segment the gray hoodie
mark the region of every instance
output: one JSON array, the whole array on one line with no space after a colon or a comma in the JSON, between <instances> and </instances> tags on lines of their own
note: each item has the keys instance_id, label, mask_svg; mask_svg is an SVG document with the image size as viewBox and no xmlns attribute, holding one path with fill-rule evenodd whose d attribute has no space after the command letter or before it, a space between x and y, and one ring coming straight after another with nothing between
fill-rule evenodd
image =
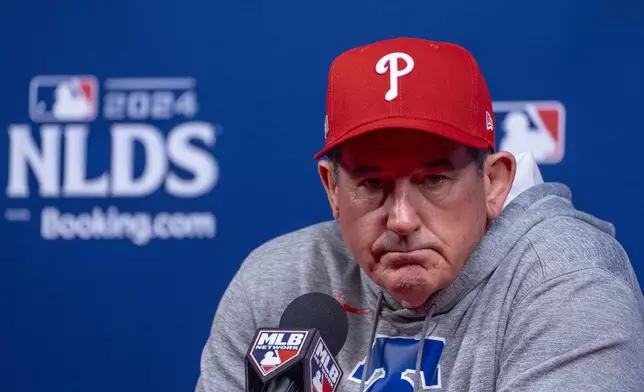
<instances>
[{"instance_id":1,"label":"gray hoodie","mask_svg":"<svg viewBox=\"0 0 644 392\"><path fill-rule=\"evenodd\" d=\"M491 227L454 282L431 297L424 307L412 310L404 309L364 274L348 252L335 222L320 223L276 238L255 249L244 262L221 299L201 360L201 371L196 390L200 392L244 391L244 356L257 327L277 326L282 312L291 301L305 293L319 291L336 297L346 306L350 332L337 360L344 372L339 391L353 392L444 390L449 391L547 391L586 392L599 391L644 392L644 297L626 254L614 237L614 230L611 225L574 208L569 189L561 184L546 183L532 186L514 198Z\"/></svg>"}]
</instances>

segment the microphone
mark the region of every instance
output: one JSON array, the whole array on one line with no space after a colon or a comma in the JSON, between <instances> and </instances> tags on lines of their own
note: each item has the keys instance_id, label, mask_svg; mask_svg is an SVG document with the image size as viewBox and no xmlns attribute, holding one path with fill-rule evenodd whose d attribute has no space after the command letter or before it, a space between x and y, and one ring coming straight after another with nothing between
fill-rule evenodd
<instances>
[{"instance_id":1,"label":"microphone","mask_svg":"<svg viewBox=\"0 0 644 392\"><path fill-rule=\"evenodd\" d=\"M245 358L246 392L335 392L339 386L343 373L335 358L345 343L348 331L348 318L342 306L332 297L326 294L314 292L302 295L289 304L280 318L279 328L258 328Z\"/></svg>"}]
</instances>

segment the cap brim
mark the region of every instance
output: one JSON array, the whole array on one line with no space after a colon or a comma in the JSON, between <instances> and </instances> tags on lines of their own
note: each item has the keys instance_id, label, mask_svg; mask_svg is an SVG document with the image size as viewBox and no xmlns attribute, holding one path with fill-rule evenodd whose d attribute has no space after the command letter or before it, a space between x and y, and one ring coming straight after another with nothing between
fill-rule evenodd
<instances>
[{"instance_id":1,"label":"cap brim","mask_svg":"<svg viewBox=\"0 0 644 392\"><path fill-rule=\"evenodd\" d=\"M315 154L314 159L319 159L334 148L350 139L375 131L389 129L405 129L422 131L448 139L469 147L480 149L484 149L489 148L494 149L494 145L490 146L487 140L472 135L448 124L442 122L424 119L417 119L405 117L391 117L383 119L375 120L352 129L337 139L327 144L322 150Z\"/></svg>"}]
</instances>

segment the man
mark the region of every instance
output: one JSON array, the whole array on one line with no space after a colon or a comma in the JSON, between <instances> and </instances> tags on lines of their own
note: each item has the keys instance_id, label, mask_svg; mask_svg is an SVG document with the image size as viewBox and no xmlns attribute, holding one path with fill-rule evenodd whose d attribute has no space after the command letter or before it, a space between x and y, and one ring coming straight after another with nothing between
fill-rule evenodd
<instances>
[{"instance_id":1,"label":"man","mask_svg":"<svg viewBox=\"0 0 644 392\"><path fill-rule=\"evenodd\" d=\"M472 54L454 44L399 37L343 52L330 67L327 102L326 145L315 157L328 156L317 166L335 219L283 235L260 246L247 257L222 298L203 354L197 391L244 391L243 358L257 326L277 326L283 309L296 297L315 290L335 296L343 303L349 317L349 334L337 359L345 373L339 391L419 391L432 389L455 391L644 391L644 298L625 252L615 239L613 226L573 207L569 190L562 184L539 183L517 191L508 199L516 173L516 159L508 152L496 152L494 142L495 125L490 94Z\"/></svg>"}]
</instances>

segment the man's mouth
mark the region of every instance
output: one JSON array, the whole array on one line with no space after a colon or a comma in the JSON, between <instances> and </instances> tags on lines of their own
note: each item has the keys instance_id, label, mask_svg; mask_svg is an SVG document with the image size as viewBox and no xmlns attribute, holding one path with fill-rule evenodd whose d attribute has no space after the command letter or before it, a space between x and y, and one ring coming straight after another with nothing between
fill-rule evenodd
<instances>
[{"instance_id":1,"label":"man's mouth","mask_svg":"<svg viewBox=\"0 0 644 392\"><path fill-rule=\"evenodd\" d=\"M417 249L419 250L406 251L402 252L398 251L386 252L381 255L380 260L383 265L394 268L399 268L411 265L424 265L432 252L430 249Z\"/></svg>"}]
</instances>

